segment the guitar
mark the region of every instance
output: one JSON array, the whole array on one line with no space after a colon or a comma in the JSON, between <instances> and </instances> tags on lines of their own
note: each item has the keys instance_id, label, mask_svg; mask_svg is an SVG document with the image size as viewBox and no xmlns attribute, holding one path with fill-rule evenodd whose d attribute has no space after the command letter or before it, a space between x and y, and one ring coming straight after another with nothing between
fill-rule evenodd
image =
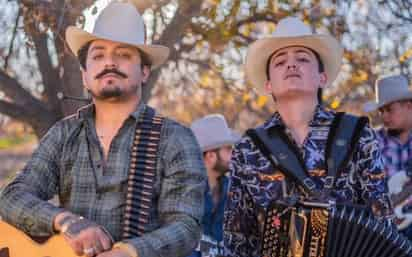
<instances>
[{"instance_id":1,"label":"guitar","mask_svg":"<svg viewBox=\"0 0 412 257\"><path fill-rule=\"evenodd\" d=\"M24 233L12 226L3 221L0 221L0 257L78 257L62 236L58 235L52 236L46 241L42 243L37 242Z\"/></svg>"},{"instance_id":2,"label":"guitar","mask_svg":"<svg viewBox=\"0 0 412 257\"><path fill-rule=\"evenodd\" d=\"M395 218L395 223L400 231L401 230L407 228L412 222L412 208L411 204L412 194L412 180L409 179L406 174L404 170L391 176L388 181L388 186L392 203L394 208Z\"/></svg>"}]
</instances>

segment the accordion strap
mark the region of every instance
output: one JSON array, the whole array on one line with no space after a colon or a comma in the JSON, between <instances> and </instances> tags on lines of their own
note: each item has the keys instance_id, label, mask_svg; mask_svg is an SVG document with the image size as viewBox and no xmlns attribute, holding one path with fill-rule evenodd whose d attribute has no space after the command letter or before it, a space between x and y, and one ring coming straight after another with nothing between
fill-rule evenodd
<instances>
[{"instance_id":1,"label":"accordion strap","mask_svg":"<svg viewBox=\"0 0 412 257\"><path fill-rule=\"evenodd\" d=\"M306 193L310 193L315 195L319 193L315 183L308 175L304 164L296 148L287 137L283 130L277 127L274 127L268 130L263 128L250 129L246 133L261 151L265 155L266 155L273 165L278 168L287 176L298 182L299 185L303 187Z\"/></svg>"},{"instance_id":2,"label":"accordion strap","mask_svg":"<svg viewBox=\"0 0 412 257\"><path fill-rule=\"evenodd\" d=\"M347 164L360 137L363 127L368 123L368 119L365 117L359 117L339 112L333 121L328 137L325 151L326 169L328 173L324 187L329 189L334 186L335 180L340 174L339 171Z\"/></svg>"},{"instance_id":3,"label":"accordion strap","mask_svg":"<svg viewBox=\"0 0 412 257\"><path fill-rule=\"evenodd\" d=\"M154 191L154 186L156 175L157 155L162 126L164 118L155 115L155 110L148 106L146 106L144 111L137 123L131 151L130 164L128 176L127 187L126 204L123 222L123 239L127 239L133 237L140 236L145 233L146 225L149 220L150 211L152 206L152 198Z\"/></svg>"},{"instance_id":4,"label":"accordion strap","mask_svg":"<svg viewBox=\"0 0 412 257\"><path fill-rule=\"evenodd\" d=\"M280 127L276 126L268 129L263 128L249 129L246 133L261 151L271 162L274 166L278 168L287 176L293 179L303 188L305 192L315 197L321 197L320 191L313 180L308 174L306 167L296 146L292 144L285 133ZM335 178L339 175L338 171L343 167L350 158L356 143L359 139L362 129L368 121L366 117L358 117L343 113L337 113L332 123L331 129L328 136L326 149L325 150L325 155L327 175L324 187L328 191L334 186ZM325 196L325 192L321 195Z\"/></svg>"}]
</instances>

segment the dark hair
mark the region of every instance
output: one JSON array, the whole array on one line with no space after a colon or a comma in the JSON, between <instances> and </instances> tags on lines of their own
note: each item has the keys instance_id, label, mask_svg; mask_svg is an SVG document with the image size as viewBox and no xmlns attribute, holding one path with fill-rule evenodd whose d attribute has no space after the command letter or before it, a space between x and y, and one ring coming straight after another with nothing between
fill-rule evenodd
<instances>
[{"instance_id":1,"label":"dark hair","mask_svg":"<svg viewBox=\"0 0 412 257\"><path fill-rule=\"evenodd\" d=\"M91 41L89 41L85 44L79 49L77 54L79 63L84 70L86 70L86 63L88 51L93 41L92 39ZM151 63L146 53L137 48L136 49L138 50L141 60L141 67L148 66L149 66L150 69Z\"/></svg>"},{"instance_id":2,"label":"dark hair","mask_svg":"<svg viewBox=\"0 0 412 257\"><path fill-rule=\"evenodd\" d=\"M81 67L85 70L86 68L86 62L88 51L90 47L90 46L93 41L89 41L81 47L78 51L77 53L78 59L79 62Z\"/></svg>"},{"instance_id":3,"label":"dark hair","mask_svg":"<svg viewBox=\"0 0 412 257\"><path fill-rule=\"evenodd\" d=\"M303 47L311 51L315 56L317 60L318 64L318 69L319 73L325 72L325 70L323 62L320 57L320 56L317 52L310 48L306 47ZM266 64L266 77L268 81L270 78L270 73L269 71L270 67L270 63L271 59L273 56L278 50L277 50L273 52L269 57ZM318 103L321 104L322 104L322 97L323 93L322 92L322 88L319 88L317 93Z\"/></svg>"}]
</instances>

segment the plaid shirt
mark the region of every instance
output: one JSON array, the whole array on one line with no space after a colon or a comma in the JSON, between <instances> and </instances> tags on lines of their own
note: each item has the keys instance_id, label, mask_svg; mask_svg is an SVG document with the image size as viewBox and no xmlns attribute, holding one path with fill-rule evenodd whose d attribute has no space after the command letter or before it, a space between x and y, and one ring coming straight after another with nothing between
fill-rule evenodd
<instances>
[{"instance_id":1,"label":"plaid shirt","mask_svg":"<svg viewBox=\"0 0 412 257\"><path fill-rule=\"evenodd\" d=\"M78 114L57 122L44 137L21 173L4 189L0 198L0 214L4 220L33 235L44 233L53 234L53 218L64 209L83 216L105 227L116 241L121 240L122 218L125 205L125 192L127 185L130 153L137 119L146 106L142 104L127 119L111 143L108 159L104 162L103 151L97 137L94 122L94 108L91 106L81 109ZM157 167L157 177L154 187L153 203L147 233L141 237L131 239L127 241L135 246L139 256L145 257L160 256L187 256L196 245L200 235L200 224L203 213L203 196L206 183L206 171L203 163L201 151L191 130L169 119L165 119L160 138ZM58 194L61 207L57 207L46 201Z\"/></svg>"},{"instance_id":2,"label":"plaid shirt","mask_svg":"<svg viewBox=\"0 0 412 257\"><path fill-rule=\"evenodd\" d=\"M385 169L389 177L400 171L406 171L407 169L406 165L408 160L412 160L412 133L410 133L408 139L406 143L402 144L397 137L389 136L384 129L380 129L377 134L378 134L378 138L380 142L380 145L384 161ZM408 172L411 173L412 171Z\"/></svg>"},{"instance_id":3,"label":"plaid shirt","mask_svg":"<svg viewBox=\"0 0 412 257\"><path fill-rule=\"evenodd\" d=\"M238 256L251 257L260 256L260 248L257 215L260 207L266 207L269 203L282 197L282 183L284 177L257 148L248 136L244 136L235 147L232 154L230 183L228 200L225 211L224 230L224 238L225 256L232 257ZM331 193L337 202L350 202L372 206L378 215L387 216L392 215L383 169L383 165L375 132L367 125L361 133L361 137L351 158L336 180L336 185ZM328 133L332 122L335 116L335 112L327 111L322 106L317 106L314 117L310 123L310 131L303 144L299 149L309 174L317 184L318 188L322 188L326 174L324 155ZM266 129L276 126L285 127L279 113L275 113L269 120L262 125Z\"/></svg>"}]
</instances>

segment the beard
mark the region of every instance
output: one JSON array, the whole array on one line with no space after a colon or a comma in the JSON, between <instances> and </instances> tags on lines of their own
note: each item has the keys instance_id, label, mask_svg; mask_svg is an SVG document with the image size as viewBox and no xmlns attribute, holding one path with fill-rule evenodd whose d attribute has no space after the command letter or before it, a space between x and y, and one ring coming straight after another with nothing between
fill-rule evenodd
<instances>
[{"instance_id":1,"label":"beard","mask_svg":"<svg viewBox=\"0 0 412 257\"><path fill-rule=\"evenodd\" d=\"M223 161L218 152L217 153L217 160L213 168L214 170L218 171L220 175L225 175L225 173L229 171L229 167L227 163Z\"/></svg>"},{"instance_id":2,"label":"beard","mask_svg":"<svg viewBox=\"0 0 412 257\"><path fill-rule=\"evenodd\" d=\"M120 87L116 85L107 85L107 86L100 90L100 92L94 92L90 90L88 90L94 99L100 100L100 101L112 99L119 99L119 100L123 99L132 94L136 94L138 91L138 86L136 85L130 87L130 89L123 89Z\"/></svg>"},{"instance_id":3,"label":"beard","mask_svg":"<svg viewBox=\"0 0 412 257\"><path fill-rule=\"evenodd\" d=\"M99 96L102 100L105 99L113 98L117 98L121 97L123 93L121 89L119 87L116 87L112 88L108 88L104 89L100 92L100 96Z\"/></svg>"},{"instance_id":4,"label":"beard","mask_svg":"<svg viewBox=\"0 0 412 257\"><path fill-rule=\"evenodd\" d=\"M404 131L405 130L397 128L393 128L391 129L387 129L387 134L390 136L395 137L399 137Z\"/></svg>"}]
</instances>

